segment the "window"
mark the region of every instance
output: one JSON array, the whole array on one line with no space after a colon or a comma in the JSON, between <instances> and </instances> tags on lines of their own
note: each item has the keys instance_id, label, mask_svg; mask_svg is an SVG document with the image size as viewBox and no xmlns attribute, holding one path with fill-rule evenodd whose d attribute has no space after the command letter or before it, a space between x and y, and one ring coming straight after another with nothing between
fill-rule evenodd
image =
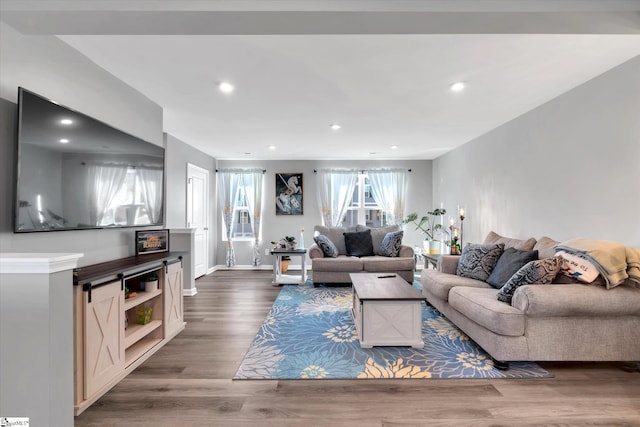
<instances>
[{"instance_id":1,"label":"window","mask_svg":"<svg viewBox=\"0 0 640 427\"><path fill-rule=\"evenodd\" d=\"M249 206L245 189L244 187L239 187L237 196L236 207L234 214L234 219L231 232L233 240L253 240L254 236L253 229L251 225ZM225 225L223 221L222 226L222 231L221 235L223 241L227 241Z\"/></svg>"},{"instance_id":2,"label":"window","mask_svg":"<svg viewBox=\"0 0 640 427\"><path fill-rule=\"evenodd\" d=\"M354 226L358 224L364 224L371 228L377 228L389 225L387 214L376 201L371 190L371 185L366 174L359 174L357 182L351 199L347 211L344 222L344 226Z\"/></svg>"},{"instance_id":3,"label":"window","mask_svg":"<svg viewBox=\"0 0 640 427\"><path fill-rule=\"evenodd\" d=\"M128 167L124 179L124 184L114 196L105 210L99 225L104 226L113 225L144 224L148 224L150 221L146 205L144 201L143 189L138 175L135 168ZM103 186L111 186L110 182L107 181L99 183Z\"/></svg>"}]
</instances>

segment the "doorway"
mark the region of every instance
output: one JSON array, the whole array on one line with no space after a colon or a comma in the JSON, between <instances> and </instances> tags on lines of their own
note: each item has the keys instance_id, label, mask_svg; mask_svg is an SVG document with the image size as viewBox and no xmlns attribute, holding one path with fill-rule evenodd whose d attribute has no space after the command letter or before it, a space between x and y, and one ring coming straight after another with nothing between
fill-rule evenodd
<instances>
[{"instance_id":1,"label":"doorway","mask_svg":"<svg viewBox=\"0 0 640 427\"><path fill-rule=\"evenodd\" d=\"M206 274L208 269L208 238L209 234L208 229L208 223L209 217L208 213L209 201L209 171L189 163L187 163L187 206L186 227L194 229L194 276L197 278Z\"/></svg>"}]
</instances>

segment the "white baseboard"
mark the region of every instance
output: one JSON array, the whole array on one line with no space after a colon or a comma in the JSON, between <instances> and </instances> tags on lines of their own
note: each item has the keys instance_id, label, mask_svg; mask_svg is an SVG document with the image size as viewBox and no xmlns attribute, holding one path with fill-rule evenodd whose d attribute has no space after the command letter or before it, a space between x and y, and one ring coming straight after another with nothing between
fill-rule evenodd
<instances>
[{"instance_id":1,"label":"white baseboard","mask_svg":"<svg viewBox=\"0 0 640 427\"><path fill-rule=\"evenodd\" d=\"M183 296L195 296L197 293L197 289L195 288L191 288L189 289L183 289Z\"/></svg>"},{"instance_id":2,"label":"white baseboard","mask_svg":"<svg viewBox=\"0 0 640 427\"><path fill-rule=\"evenodd\" d=\"M207 274L215 271L222 270L264 270L273 271L273 265L261 265L257 267L250 265L236 265L232 267L228 267L225 265L217 265L211 269ZM301 270L301 265L289 265L289 270ZM305 269L308 271L311 269L310 266L307 265Z\"/></svg>"}]
</instances>

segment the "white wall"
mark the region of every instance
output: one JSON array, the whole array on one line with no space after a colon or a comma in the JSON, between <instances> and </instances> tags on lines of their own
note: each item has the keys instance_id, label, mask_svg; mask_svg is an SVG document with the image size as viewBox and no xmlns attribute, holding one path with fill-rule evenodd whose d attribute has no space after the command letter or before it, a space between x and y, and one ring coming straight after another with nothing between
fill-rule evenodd
<instances>
[{"instance_id":1,"label":"white wall","mask_svg":"<svg viewBox=\"0 0 640 427\"><path fill-rule=\"evenodd\" d=\"M577 237L611 240L640 248L640 56L631 60L447 154L434 160L434 201L443 201L451 206L460 203L466 205L467 217L464 222L465 242L481 242L490 230L512 237L538 237L545 235L560 241Z\"/></svg>"},{"instance_id":2,"label":"white wall","mask_svg":"<svg viewBox=\"0 0 640 427\"><path fill-rule=\"evenodd\" d=\"M261 254L265 254L263 249L272 247L270 241L278 240L285 235L293 235L299 238L301 228L305 229L304 240L307 247L313 243L313 227L322 223L316 195L316 175L314 169L334 167L365 169L379 167L399 167L411 169L408 187L407 213L415 211L423 213L431 209L432 191L431 178L432 174L431 161L424 160L408 161L317 161L313 160L295 161L228 161L218 160L218 168L264 168L265 192L263 214ZM303 173L303 215L279 216L275 215L275 173ZM252 243L242 241L234 243L237 266L251 266L252 256ZM220 238L224 235L220 232L223 223L220 210L216 208L216 213L219 237L217 243L216 265L225 266L226 244ZM420 245L424 237L407 225L403 243L410 245ZM263 265L271 265L273 261L272 256L263 256ZM297 264L297 256L291 262Z\"/></svg>"},{"instance_id":3,"label":"white wall","mask_svg":"<svg viewBox=\"0 0 640 427\"><path fill-rule=\"evenodd\" d=\"M64 105L82 112L124 131L161 146L163 145L162 128L162 109L158 105L102 69L54 36L23 36L5 24L0 24L0 99L0 132L0 200L5 201L0 206L0 252L80 252L86 254L79 262L79 266L87 265L133 255L134 251L134 229L91 230L18 234L12 232L12 213L14 161L17 122L16 113L17 91L20 86L42 95L54 99Z\"/></svg>"}]
</instances>

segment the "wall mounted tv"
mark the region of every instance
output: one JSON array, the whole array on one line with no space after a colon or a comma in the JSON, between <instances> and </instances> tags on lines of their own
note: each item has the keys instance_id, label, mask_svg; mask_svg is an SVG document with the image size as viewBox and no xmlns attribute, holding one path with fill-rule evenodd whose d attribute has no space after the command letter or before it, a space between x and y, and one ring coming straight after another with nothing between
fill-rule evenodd
<instances>
[{"instance_id":1,"label":"wall mounted tv","mask_svg":"<svg viewBox=\"0 0 640 427\"><path fill-rule=\"evenodd\" d=\"M18 88L18 129L14 233L163 225L164 207L164 149L116 129L84 114L72 110L25 89Z\"/></svg>"}]
</instances>

